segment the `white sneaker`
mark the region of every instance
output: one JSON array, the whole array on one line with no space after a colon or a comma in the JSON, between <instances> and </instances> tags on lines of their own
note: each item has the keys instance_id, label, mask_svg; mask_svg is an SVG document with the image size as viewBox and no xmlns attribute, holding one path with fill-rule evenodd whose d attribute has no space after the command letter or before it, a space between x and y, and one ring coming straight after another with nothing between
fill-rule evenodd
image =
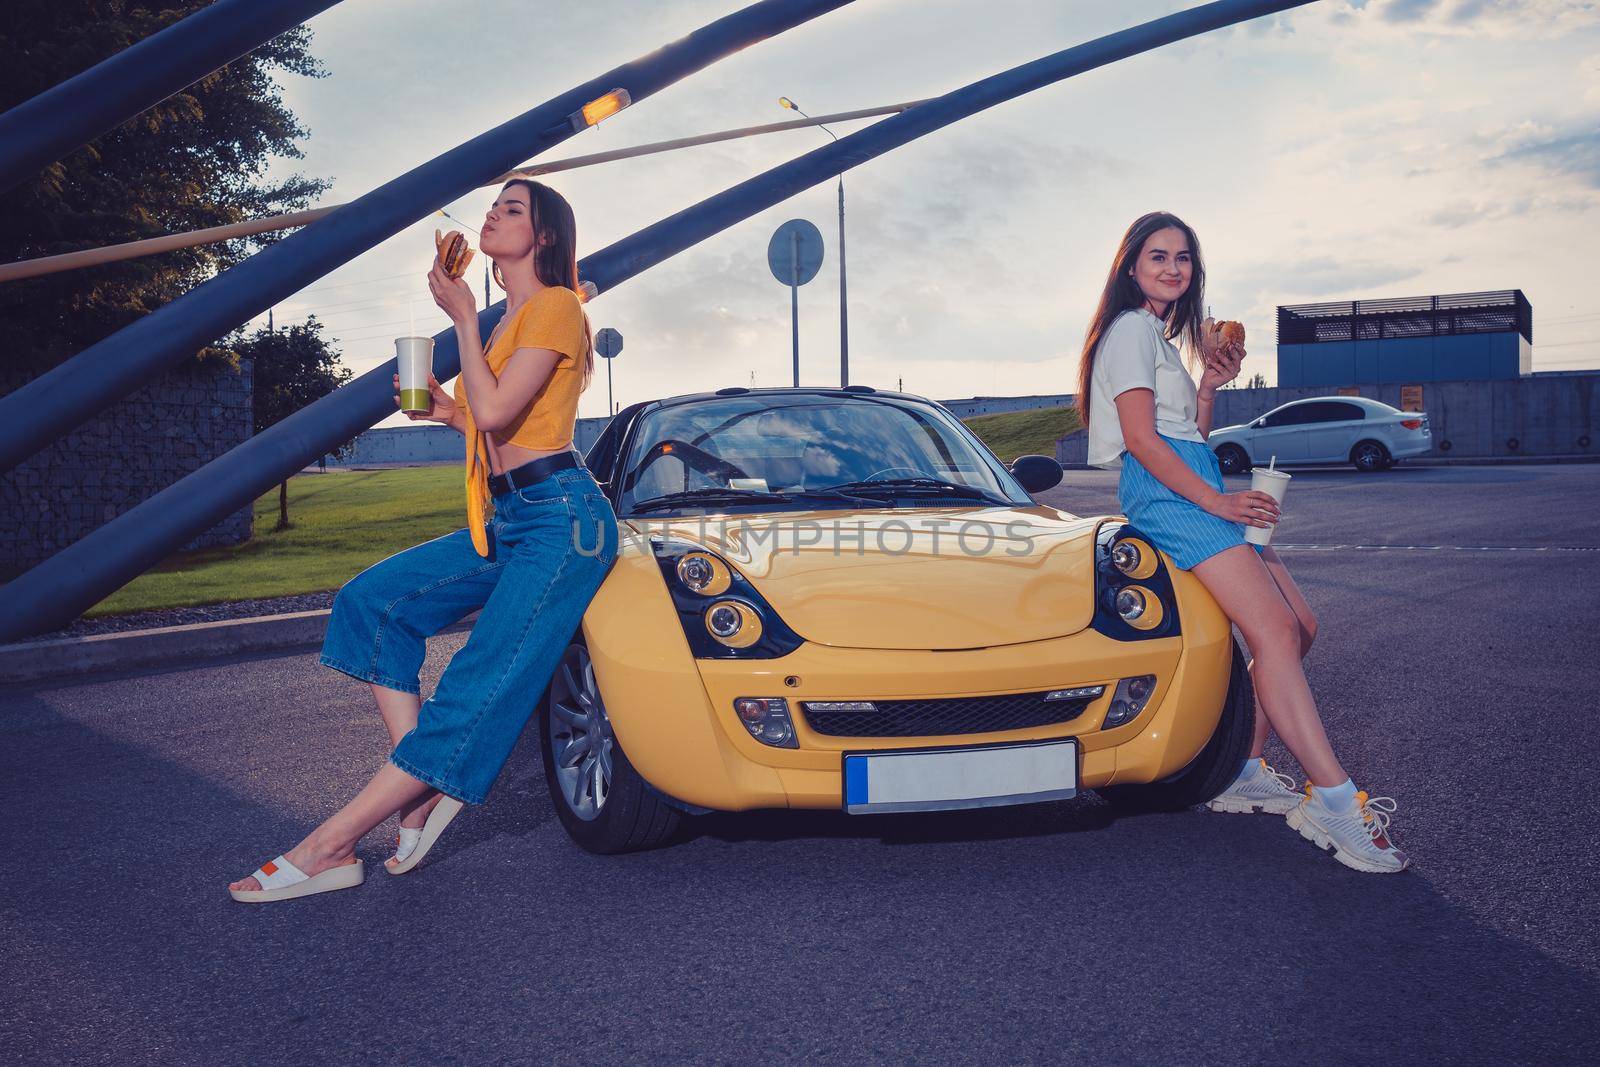
<instances>
[{"instance_id":1,"label":"white sneaker","mask_svg":"<svg viewBox=\"0 0 1600 1067\"><path fill-rule=\"evenodd\" d=\"M1284 816L1299 804L1302 795L1294 789L1293 779L1287 775L1277 772L1262 759L1257 757L1225 791L1205 805L1210 811L1240 813L1265 812Z\"/></svg>"},{"instance_id":2,"label":"white sneaker","mask_svg":"<svg viewBox=\"0 0 1600 1067\"><path fill-rule=\"evenodd\" d=\"M1388 823L1398 807L1393 799L1385 797L1370 797L1360 790L1350 807L1342 811L1334 811L1317 798L1308 782L1305 798L1285 816L1288 825L1323 849L1333 847L1335 859L1350 868L1369 873L1396 873L1410 865L1406 854L1395 848L1389 838Z\"/></svg>"}]
</instances>

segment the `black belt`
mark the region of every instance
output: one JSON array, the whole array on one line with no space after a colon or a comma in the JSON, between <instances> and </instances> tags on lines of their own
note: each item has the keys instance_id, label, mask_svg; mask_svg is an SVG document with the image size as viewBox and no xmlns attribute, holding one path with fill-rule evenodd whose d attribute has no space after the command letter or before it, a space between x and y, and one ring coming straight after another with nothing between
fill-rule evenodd
<instances>
[{"instance_id":1,"label":"black belt","mask_svg":"<svg viewBox=\"0 0 1600 1067\"><path fill-rule=\"evenodd\" d=\"M510 491L538 483L560 470L571 468L582 468L581 456L574 449L534 460L511 469L500 475L491 475L487 481L491 495L497 496Z\"/></svg>"}]
</instances>

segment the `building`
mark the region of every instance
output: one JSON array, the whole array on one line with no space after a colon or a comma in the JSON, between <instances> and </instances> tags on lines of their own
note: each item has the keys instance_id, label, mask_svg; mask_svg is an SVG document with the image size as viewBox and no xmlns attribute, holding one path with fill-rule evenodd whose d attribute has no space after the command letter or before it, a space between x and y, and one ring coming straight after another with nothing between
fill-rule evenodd
<instances>
[{"instance_id":1,"label":"building","mask_svg":"<svg viewBox=\"0 0 1600 1067\"><path fill-rule=\"evenodd\" d=\"M1532 308L1521 290L1279 306L1277 310L1278 386L1283 387L1333 387L1442 381L1513 379L1531 374Z\"/></svg>"}]
</instances>

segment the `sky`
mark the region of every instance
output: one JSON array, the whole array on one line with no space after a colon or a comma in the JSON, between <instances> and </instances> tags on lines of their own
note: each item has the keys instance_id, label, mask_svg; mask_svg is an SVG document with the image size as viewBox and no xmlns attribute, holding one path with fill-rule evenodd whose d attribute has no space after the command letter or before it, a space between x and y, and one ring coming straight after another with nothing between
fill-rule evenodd
<instances>
[{"instance_id":1,"label":"sky","mask_svg":"<svg viewBox=\"0 0 1600 1067\"><path fill-rule=\"evenodd\" d=\"M1600 299L1589 271L1600 248L1600 1L1576 0L1326 0L1159 49L1062 81L964 120L845 173L851 381L941 398L1072 392L1085 328L1123 231L1145 211L1171 210L1196 230L1208 275L1206 300L1218 316L1243 320L1250 336L1244 372L1276 381L1275 308L1280 304L1522 288L1534 308L1534 371L1600 368ZM709 0L622 0L594 5L346 0L309 22L326 78L283 77L284 100L309 130L302 159L273 160L268 178L300 173L333 181L322 203L345 203L557 94L743 6ZM542 161L796 117L776 103L786 95L814 116L929 97L1116 30L1196 5L1146 0L861 0L726 59L565 142ZM830 179L631 279L587 306L594 327L620 330L625 348L612 364L614 404L730 386L792 383L790 295L765 264L769 237L788 218L810 219L825 235L823 268L799 293L801 383L836 384L840 378L836 185ZM814 127L585 168L545 178L573 204L582 257L727 187L828 142ZM436 213L313 283L274 310L278 324L318 316L357 375L393 357L393 337L448 327L426 291ZM446 210L476 228L496 189L464 194ZM580 417L605 416L609 396L603 364L580 401ZM481 257L468 271L481 298ZM398 413L378 425L409 425Z\"/></svg>"}]
</instances>

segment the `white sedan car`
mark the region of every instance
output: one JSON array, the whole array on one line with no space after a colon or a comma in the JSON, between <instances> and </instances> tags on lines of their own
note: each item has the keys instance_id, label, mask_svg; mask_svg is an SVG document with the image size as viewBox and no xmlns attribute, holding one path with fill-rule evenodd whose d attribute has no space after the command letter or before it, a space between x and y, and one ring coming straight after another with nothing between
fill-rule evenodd
<instances>
[{"instance_id":1,"label":"white sedan car","mask_svg":"<svg viewBox=\"0 0 1600 1067\"><path fill-rule=\"evenodd\" d=\"M1267 465L1275 455L1277 465L1350 463L1363 472L1387 469L1398 459L1423 454L1433 447L1427 414L1419 412L1404 412L1375 400L1361 397L1339 396L1301 399L1278 407L1248 423L1211 431L1208 442L1217 455L1223 474L1246 473L1253 465Z\"/></svg>"}]
</instances>

